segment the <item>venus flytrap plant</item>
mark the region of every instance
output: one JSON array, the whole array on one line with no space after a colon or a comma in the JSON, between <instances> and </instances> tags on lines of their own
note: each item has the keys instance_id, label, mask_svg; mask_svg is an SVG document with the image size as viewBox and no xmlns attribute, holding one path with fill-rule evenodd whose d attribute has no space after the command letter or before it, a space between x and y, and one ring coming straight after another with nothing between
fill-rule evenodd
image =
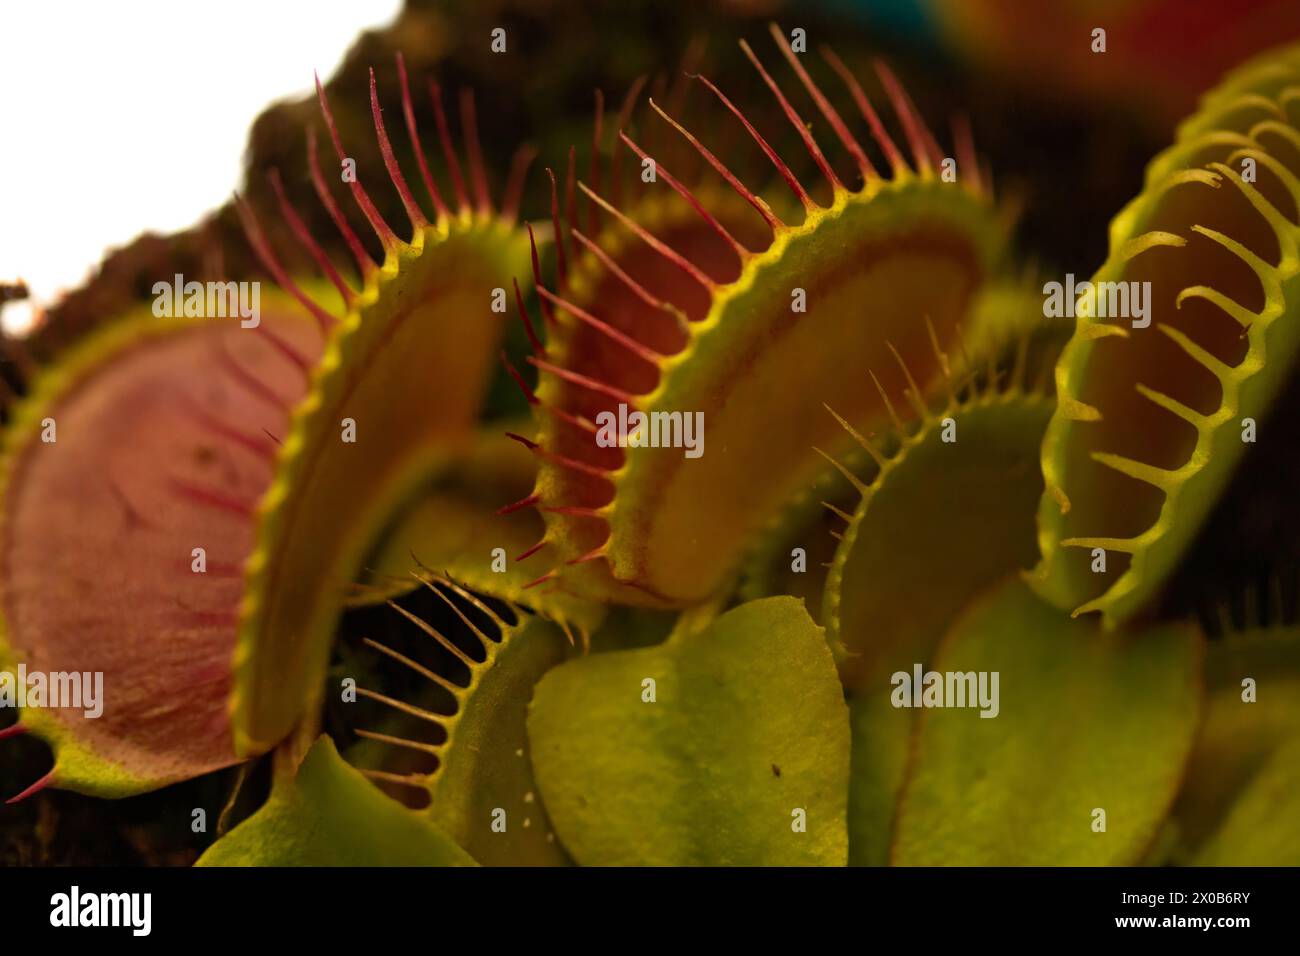
<instances>
[{"instance_id":1,"label":"venus flytrap plant","mask_svg":"<svg viewBox=\"0 0 1300 956\"><path fill-rule=\"evenodd\" d=\"M1035 557L1032 508L1028 514L1023 503L1041 492L1041 476L1030 465L1055 402L1043 379L1026 365L1028 337L1018 343L1013 367L1004 375L991 363L988 370L949 371L947 400L930 406L911 394L918 419L909 427L896 415L893 432L880 441L868 439L839 419L877 467L868 483L846 468L842 470L861 498L853 512L839 514L846 524L827 577L823 613L847 689L861 689L883 679L902 664L928 658L946 626L967 602L1005 575L1029 566ZM946 582L942 590L929 587L936 578ZM938 360L946 370L950 362L945 355ZM938 590L922 603L921 595Z\"/></svg>"},{"instance_id":2,"label":"venus flytrap plant","mask_svg":"<svg viewBox=\"0 0 1300 956\"><path fill-rule=\"evenodd\" d=\"M1296 832L1277 809L1295 787L1295 628L1272 621L1206 649L1196 627L1176 622L1137 626L1240 458L1233 417L1264 413L1294 370L1290 300L1300 219L1300 68L1293 50L1248 67L1208 98L1116 223L1100 281L1151 281L1151 328L1103 325L1085 302L1051 394L1058 335L999 276L1005 210L995 205L966 133L947 157L887 67L880 80L906 139L904 151L851 72L828 53L856 115L842 114L813 78L805 53L773 26L773 35L814 112L802 112L746 43L742 48L822 183L786 161L711 80L695 79L748 148L775 171L775 190L750 185L735 144L686 129L679 97L654 95L633 127L641 84L633 85L611 129L599 96L587 181L550 175L551 234L514 226L524 163L497 212L476 133L473 99L463 96L463 168L436 87L431 87L450 191L442 192L421 145L403 63L398 59L401 110L431 214L398 165L373 77L369 101L380 154L410 223L404 241L349 171L354 165L322 89L318 95L345 184L379 241L383 262L372 261L335 199L313 139L307 167L320 200L358 262L353 285L323 251L273 173L282 217L326 281L299 279L288 271L247 205L239 205L251 245L282 288L266 295L260 329L233 321L129 319L91 338L47 373L5 431L0 459L0 663L101 670L108 676L102 720L31 709L13 731L32 730L56 749L49 783L114 797L182 780L281 744L268 804L208 849L201 864L585 865L1130 864L1139 862L1271 862L1294 853ZM524 316L536 389L505 359L534 411L535 438L514 422L481 423L508 302ZM600 442L602 416L618 412L704 414L703 456L621 440ZM345 753L323 738L293 767L314 736L322 693L359 739ZM370 603L397 625L381 640L354 628L334 647L340 611ZM1064 557L1072 547L1117 552L1102 573ZM1084 598L1114 630L1065 612ZM1039 557L1042 600L1017 578ZM381 794L401 788L428 805L412 810ZM1118 538L1123 522L1151 518L1149 530ZM816 138L831 134L843 149L833 160Z\"/></svg>"},{"instance_id":3,"label":"venus flytrap plant","mask_svg":"<svg viewBox=\"0 0 1300 956\"><path fill-rule=\"evenodd\" d=\"M916 715L895 705L891 675L934 663L935 649L954 618L974 599L1001 579L1031 565L1036 555L1032 512L1042 482L1035 466L1042 433L1055 404L1046 383L1044 354L1034 347L1036 330L1024 330L1003 346L984 367L971 368L967 357L955 363L933 343L937 365L944 370L948 386L942 399L929 403L909 392L916 420L905 424L887 401L895 424L886 433L868 438L840 419L865 462L832 460L858 501L825 504L843 531L832 531L835 549L826 573L821 615L849 697L853 726L853 764L849 804L850 858L855 864L885 864Z\"/></svg>"},{"instance_id":4,"label":"venus flytrap plant","mask_svg":"<svg viewBox=\"0 0 1300 956\"><path fill-rule=\"evenodd\" d=\"M5 656L55 670L74 663L107 674L108 718L71 726L31 709L20 724L46 738L55 747L55 769L41 782L115 796L157 787L263 752L283 738L314 704L338 613L366 554L401 503L458 459L469 445L504 320L491 311L492 295L526 264L527 245L512 225L522 179L511 182L502 212L495 211L474 137L473 101L464 98L462 117L471 140L470 200L434 86L439 129L455 189L456 212L441 198L418 143L405 75L399 62L405 116L436 216L431 222L417 204L394 159L371 76L371 107L381 152L412 224L412 241L400 241L354 178L352 194L386 251L382 265L370 260L333 199L311 140L308 162L318 194L356 255L362 286L354 290L321 250L272 177L286 222L334 289L294 281L271 249L250 209L238 204L251 244L282 288L275 312L250 328L166 319L118 325L54 367L5 432ZM57 589L91 587L90 614L81 616ZM341 162L346 159L322 89L321 107ZM36 438L63 417L63 445ZM110 558L125 528L130 554L125 564ZM145 457L124 461L119 445L134 441Z\"/></svg>"},{"instance_id":5,"label":"venus flytrap plant","mask_svg":"<svg viewBox=\"0 0 1300 956\"><path fill-rule=\"evenodd\" d=\"M355 291L338 275L305 230L294 231L336 284L347 305L315 374L311 393L295 414L259 528L258 547L250 562L236 657L232 710L238 752L258 753L285 736L302 716L326 668L334 625L348 585L355 579L384 525L406 500L467 450L501 336L503 315L491 307L527 263L527 245L513 225L521 181L512 182L501 212L495 210L479 152L471 97L462 98L462 119L469 142L471 197L447 130L438 89L431 86L441 139L454 187L454 208L444 199L429 171L415 126L405 71L398 59L403 111L424 184L436 213L431 220L411 192L394 156L371 74L371 106L380 152L410 221L411 239L403 242L379 214L361 182L344 180L385 251L382 265L370 260L338 211L312 150L311 173L321 198L355 252L363 286ZM272 274L289 283L251 214L243 207L250 238ZM348 160L323 90L318 87L322 110L340 163ZM299 217L286 203L283 212L291 227Z\"/></svg>"},{"instance_id":6,"label":"venus flytrap plant","mask_svg":"<svg viewBox=\"0 0 1300 956\"><path fill-rule=\"evenodd\" d=\"M1012 428L1006 421L1019 400L1049 409L1050 393L1045 373L1066 337L1043 321L1038 288L1017 280L996 282L981 292L972 311L971 329L949 353L934 352L953 390L944 388L924 406L926 413L916 420L903 421L917 414L910 393L901 410L889 402L898 421L876 431L865 448L855 440L834 455L814 482L802 489L758 536L745 562L739 592L744 601L779 592L805 597L815 619L827 625L833 641L838 627L834 618L825 618L823 605L846 591L844 583L837 584L834 598L825 589L838 550L842 561L849 547L843 538L857 522L852 513L866 507L862 488L880 483L880 460L899 465L907 449L930 442L944 445L943 466L922 478L901 477L905 501L874 509L879 514L896 515L916 528L946 529L942 543L916 548L918 555L944 554L957 565L951 542L964 537L935 511L950 499L979 494L978 487L965 488L948 476L946 467L978 457L990 430L995 447ZM953 417L959 424L965 413L989 404L990 428L979 428L974 442L943 442L944 421ZM848 589L882 597L891 589L868 584L877 572L887 574L895 567L894 557L883 557L890 549L903 549L903 537L880 536L882 564ZM1009 514L1019 508L1009 487L993 510ZM1024 448L1037 448L1037 439L1031 429L1018 434ZM904 470L920 476L934 464L919 460ZM997 495L996 480L986 477L984 490L989 499ZM988 356L983 367L969 368L973 355ZM968 593L958 586L950 599L960 603ZM969 558L975 567L987 567L991 562ZM867 369L869 383L877 370ZM972 545L986 543L978 535ZM891 356L888 366L899 365Z\"/></svg>"},{"instance_id":7,"label":"venus flytrap plant","mask_svg":"<svg viewBox=\"0 0 1300 956\"><path fill-rule=\"evenodd\" d=\"M543 548L554 567L538 580L598 599L647 606L686 606L724 592L752 538L821 467L810 447L843 435L819 410L828 401L854 422L885 419L877 393L858 388L857 373L899 349L927 390L937 380L923 322L926 314L946 336L964 316L974 292L995 268L1002 226L968 140L963 141L955 183L943 174L950 166L888 68L880 67L882 81L908 136L910 163L889 135L857 81L831 53L827 57L843 78L890 171L882 174L774 26L777 43L849 157L862 184L851 190L837 175L796 109L747 45L742 45L831 191L829 206L820 204L740 110L707 79L699 79L746 130L793 193L803 222L791 225L691 134L664 115L761 222L760 244L747 244L707 196L688 187L661 163L655 188L676 193L700 218L689 237L710 240L709 252L675 248L588 187L585 194L651 251L650 260L693 289L696 311L653 293L624 266L623 250L586 244L600 272L615 276L643 306L630 314L597 298L601 282L571 283L563 295L541 290L562 330L537 357L540 472L535 493L520 504L536 505L547 519ZM708 448L699 459L638 447L601 448L593 439L595 417L622 406L645 413L703 413ZM888 376L887 395L899 397L906 383ZM625 137L642 161L655 159Z\"/></svg>"},{"instance_id":8,"label":"venus flytrap plant","mask_svg":"<svg viewBox=\"0 0 1300 956\"><path fill-rule=\"evenodd\" d=\"M1108 633L1042 602L1014 577L1035 558L1033 514L1043 484L1033 464L1054 400L1031 372L1054 356L1053 334L1010 315L958 329L969 309L911 311L916 340L894 340L907 325L900 313L876 345L854 353L854 387L876 397L835 404L827 439L799 419L809 463L823 444L845 459L839 474L861 501L829 510L847 525L829 567L822 610L829 642L790 598L757 599L715 618L728 592L731 565L756 537L782 538L805 514L771 523L779 508L752 507L732 526L718 516L744 483L764 484L774 470L733 430L721 444L751 452L689 482L679 458L632 447L593 452L594 421L613 398L642 409L669 408L669 398L724 387L737 356L781 337L762 321L777 298L753 263L767 255L784 280L834 263L818 241L798 256L801 229L814 236L888 204L878 194L908 193L880 228L888 231L913 212L984 250L982 228L959 211L973 197L957 191L941 212L913 196L939 158L902 96L886 79L911 137L918 173L899 165L889 184L865 171L862 194L842 190L806 128L799 135L832 186L832 208L813 208L793 173L786 178L809 217L758 254L736 240L745 209L654 164L672 194L620 206L590 190L593 238L556 218L559 282L540 291L547 345L533 333L541 439L522 442L539 460L538 486L518 504L541 506L547 532L520 557L543 552L564 562L536 583L542 594L582 593L608 603L692 606L662 644L573 658L556 630L539 639L513 608L502 613L450 580L427 580L445 602L458 600L473 646L414 620L463 670L459 680L390 648L375 647L453 696L452 719L431 711L411 715L444 728L440 744L371 732L370 739L437 754L439 767L427 775L379 778L428 790L432 817L482 861L610 863L1133 863L1159 855L1169 839L1184 858L1228 860L1224 847L1249 842L1269 802L1288 786L1292 731L1262 733L1268 755L1257 777L1234 779L1235 805L1204 781L1228 724L1211 714L1200 739L1203 643L1194 626L1172 624ZM926 702L916 715L900 707L897 680L914 666L947 674L998 675L1001 697L979 713ZM1218 149L1260 152L1233 136L1216 133L1189 140L1169 155L1182 164ZM554 842L512 828L522 786L554 826ZM693 243L733 257L741 278L722 281L677 247ZM1062 372L1055 421L1095 421ZM734 296L757 342L724 339L720 317ZM829 487L801 464L773 501ZM723 178L770 228L777 213L724 172ZM1213 108L1220 119L1272 108L1249 96ZM673 269L704 290L703 305L672 299L684 286L662 276ZM1127 261L1179 243L1161 233L1127 248ZM789 586L787 577L759 574L746 583L746 597ZM1226 302L1208 286L1179 295L1179 307ZM509 748L478 746L490 739L519 742L531 765L509 764ZM1290 103L1286 77L1270 70L1274 103ZM1182 407L1162 391L1139 390L1163 410ZM838 135L843 125L817 92L812 98ZM670 490L680 482L691 494L675 517ZM937 344L957 338L961 374ZM737 405L766 427L761 400ZM1269 120L1249 135L1287 138ZM817 363L805 390L835 375ZM411 706L372 691L368 695L410 715ZM655 158L629 137L621 141L644 162ZM883 380L886 357L899 369L892 388ZM691 546L671 548L659 524ZM1109 339L1084 332L1072 348ZM1204 180L1175 173L1172 188ZM1258 188L1281 203L1276 182ZM771 391L786 379L756 376ZM505 825L492 831L486 810Z\"/></svg>"},{"instance_id":9,"label":"venus flytrap plant","mask_svg":"<svg viewBox=\"0 0 1300 956\"><path fill-rule=\"evenodd\" d=\"M1056 371L1060 403L1044 440L1042 469L1047 481L1039 516L1042 557L1035 584L1041 595L1077 614L1098 611L1111 627L1148 609L1226 486L1247 447L1242 440L1242 420L1262 420L1294 370L1300 342L1300 253L1300 111L1300 52L1291 47L1245 68L1206 98L1201 112L1181 127L1176 143L1150 164L1145 190L1112 222L1110 255L1095 282L1151 282L1150 328L1098 321L1095 306L1083 300L1075 334Z\"/></svg>"},{"instance_id":10,"label":"venus flytrap plant","mask_svg":"<svg viewBox=\"0 0 1300 956\"><path fill-rule=\"evenodd\" d=\"M25 663L31 670L103 672L106 699L101 717L86 719L79 710L27 708L9 732L29 730L52 746L54 768L26 793L48 785L104 796L124 797L236 763L227 708L243 564L254 550L256 502L271 484L279 442L287 432L292 407L307 390L306 356L320 351L321 331L287 296L270 291L258 329L241 329L238 319L156 318L147 306L91 334L38 375L27 398L13 408L0 459L0 667Z\"/></svg>"},{"instance_id":11,"label":"venus flytrap plant","mask_svg":"<svg viewBox=\"0 0 1300 956\"><path fill-rule=\"evenodd\" d=\"M767 242L766 227L746 198L701 176L697 168L704 160L681 138L656 144L656 163L624 132L641 86L636 84L625 99L608 164L602 164L594 142L590 176L594 186L607 182L608 201L581 183L589 204L587 223L581 223L575 202L574 152L569 155L567 216L561 217L555 178L551 173L551 205L558 295L538 283L547 343L543 346L521 301L519 306L534 350L527 360L546 375L535 392L524 385L539 431L535 442L513 434L544 466L533 490L502 510L509 513L532 510L547 518L547 527L516 560L535 568L597 540L599 529L582 506L546 505L545 500L580 501L603 499L605 474L601 469L620 460L625 450L600 443L597 424L609 395L587 377L593 371L649 384L646 355L682 349L689 322L704 318L709 299L692 274L732 278L738 275L734 252L719 235L718 228L757 246ZM669 188L627 184L622 161L629 151L642 158L640 178L676 175L690 185L688 195ZM572 583L549 572L535 576L529 586L541 594L570 592ZM648 106L658 116L668 116L652 98ZM603 116L598 109L594 125L598 142ZM689 178L681 170L696 170Z\"/></svg>"},{"instance_id":12,"label":"venus flytrap plant","mask_svg":"<svg viewBox=\"0 0 1300 956\"><path fill-rule=\"evenodd\" d=\"M392 697L371 687L358 688L358 694L410 718L408 735L359 727L356 732L365 739L432 757L436 764L430 772L392 773L379 766L362 769L372 779L428 792L429 802L422 815L446 832L480 863L500 865L565 865L567 857L555 838L534 779L524 723L527 705L539 677L573 653L573 643L559 627L509 604L480 598L450 578L432 575L424 585L450 608L458 625L446 631L395 605L395 609L429 641L424 653L410 654L368 638L366 645L428 682L441 702L425 707Z\"/></svg>"}]
</instances>

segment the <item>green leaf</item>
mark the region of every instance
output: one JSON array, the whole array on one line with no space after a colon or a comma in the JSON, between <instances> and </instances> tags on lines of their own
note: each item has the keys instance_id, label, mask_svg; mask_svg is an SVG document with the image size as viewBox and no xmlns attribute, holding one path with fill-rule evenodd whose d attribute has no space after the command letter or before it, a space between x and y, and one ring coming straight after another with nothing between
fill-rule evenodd
<instances>
[{"instance_id":1,"label":"green leaf","mask_svg":"<svg viewBox=\"0 0 1300 956\"><path fill-rule=\"evenodd\" d=\"M537 687L527 722L534 768L545 804L562 842L578 862L588 865L844 865L847 857L846 813L849 755L848 716L829 649L801 603L786 596L743 604L697 632L683 629L662 646L592 655L550 670ZM646 679L654 679L655 700L647 703ZM799 809L806 815L806 832L796 832Z\"/></svg>"},{"instance_id":2,"label":"green leaf","mask_svg":"<svg viewBox=\"0 0 1300 956\"><path fill-rule=\"evenodd\" d=\"M1074 621L1037 599L1018 579L1004 585L966 611L940 647L933 669L940 672L998 672L1000 710L994 719L981 718L979 708L925 709L922 714L900 805L893 854L895 863L923 865L1134 865L1155 836L1179 786L1197 728L1201 699L1201 641L1190 626L1165 626L1138 633L1102 633L1094 622ZM1094 832L1094 809L1105 810L1105 832Z\"/></svg>"},{"instance_id":3,"label":"green leaf","mask_svg":"<svg viewBox=\"0 0 1300 956\"><path fill-rule=\"evenodd\" d=\"M305 756L296 777L277 787L264 807L211 846L196 863L202 866L475 866L471 857L437 827L376 789L361 773L342 761L331 739L322 736Z\"/></svg>"}]
</instances>

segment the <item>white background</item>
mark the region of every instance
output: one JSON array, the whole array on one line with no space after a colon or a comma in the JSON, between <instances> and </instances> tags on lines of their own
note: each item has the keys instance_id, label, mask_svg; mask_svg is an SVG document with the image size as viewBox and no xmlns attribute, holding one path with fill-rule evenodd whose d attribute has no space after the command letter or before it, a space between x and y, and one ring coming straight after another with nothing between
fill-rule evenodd
<instances>
[{"instance_id":1,"label":"white background","mask_svg":"<svg viewBox=\"0 0 1300 956\"><path fill-rule=\"evenodd\" d=\"M397 0L0 0L0 280L25 279L38 306L79 285L98 263L106 249L127 244L143 231L169 232L184 229L227 200L240 183L241 163L251 122L270 102L311 92L313 69L327 79L362 30L389 24L401 6ZM3 311L4 328L18 333L32 321L32 309L20 303Z\"/></svg>"}]
</instances>

